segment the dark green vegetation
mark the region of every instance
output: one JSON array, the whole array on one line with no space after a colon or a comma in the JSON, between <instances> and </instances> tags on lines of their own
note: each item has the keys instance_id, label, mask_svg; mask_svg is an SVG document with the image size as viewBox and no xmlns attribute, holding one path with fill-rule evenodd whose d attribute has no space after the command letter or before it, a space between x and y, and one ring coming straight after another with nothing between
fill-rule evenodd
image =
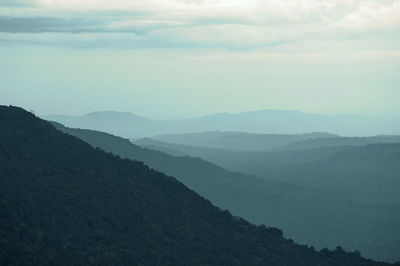
<instances>
[{"instance_id":1,"label":"dark green vegetation","mask_svg":"<svg viewBox=\"0 0 400 266\"><path fill-rule=\"evenodd\" d=\"M260 177L293 183L301 187L304 191L301 198L294 204L289 206L294 208L286 217L277 222L287 235L299 241L317 246L333 246L339 244L348 249L358 248L368 257L393 261L399 260L400 234L398 227L400 220L400 144L373 144L358 147L350 146L343 146L269 152L241 152L165 143L148 139L136 142L150 148L167 151L167 149L199 157L231 170L255 175ZM243 216L257 223L265 223L270 221L270 217L262 216ZM254 204L251 209L256 208Z\"/></svg>"},{"instance_id":2,"label":"dark green vegetation","mask_svg":"<svg viewBox=\"0 0 400 266\"><path fill-rule=\"evenodd\" d=\"M120 158L96 149L76 138L62 133L48 123L21 109L13 107L0 107L0 205L0 265L235 265L380 265L371 261L361 258L358 253L348 253L339 248L333 251L323 250L319 252L284 239L280 230L274 228L258 227L217 208L173 178L150 169L142 163Z\"/></svg>"},{"instance_id":3,"label":"dark green vegetation","mask_svg":"<svg viewBox=\"0 0 400 266\"><path fill-rule=\"evenodd\" d=\"M63 131L80 138L94 146L124 157L143 161L151 167L175 177L180 181L201 195L211 200L215 205L228 210L257 224L267 224L284 229L285 235L303 243L319 247L327 246L333 248L339 245L349 250L359 249L362 253L368 257L394 261L399 259L398 252L400 236L397 229L400 222L400 209L396 200L398 194L394 194L391 202L384 202L357 197L353 192L329 188L311 188L263 179L248 175L227 171L208 162L197 158L170 156L164 153L139 147L122 138L96 131L67 128L55 123L56 127ZM187 146L171 145L168 151L178 155L192 150L173 151L173 149ZM147 139L148 143L159 145L163 143ZM221 150L228 158L232 158L231 152ZM241 164L238 160L231 162ZM261 158L250 158L257 161ZM307 157L303 156L306 162ZM233 152L232 154L242 154Z\"/></svg>"}]
</instances>

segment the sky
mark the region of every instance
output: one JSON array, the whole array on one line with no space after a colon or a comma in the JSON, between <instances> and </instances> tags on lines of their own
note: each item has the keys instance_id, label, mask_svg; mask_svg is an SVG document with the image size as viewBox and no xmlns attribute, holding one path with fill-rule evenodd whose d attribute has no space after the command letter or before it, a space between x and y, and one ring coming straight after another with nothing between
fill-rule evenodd
<instances>
[{"instance_id":1,"label":"sky","mask_svg":"<svg viewBox=\"0 0 400 266\"><path fill-rule=\"evenodd\" d=\"M105 110L127 111L150 118L167 119L197 116L220 112L240 112L262 109L287 109L326 114L351 113L373 115L400 116L400 0L139 0L0 0L0 104L21 106L42 115L55 114L79 115L90 112Z\"/></svg>"}]
</instances>

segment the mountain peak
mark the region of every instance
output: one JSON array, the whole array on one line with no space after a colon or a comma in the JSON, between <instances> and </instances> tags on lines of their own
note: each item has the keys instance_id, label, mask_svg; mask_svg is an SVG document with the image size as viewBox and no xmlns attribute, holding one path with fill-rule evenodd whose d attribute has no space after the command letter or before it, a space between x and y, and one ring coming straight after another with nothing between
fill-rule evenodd
<instances>
[{"instance_id":1,"label":"mountain peak","mask_svg":"<svg viewBox=\"0 0 400 266\"><path fill-rule=\"evenodd\" d=\"M0 243L1 252L0 265L22 265L28 262L32 265L130 265L134 264L151 265L366 265L385 265L361 258L358 253L348 253L340 249L333 251L324 250L320 252L285 239L279 229L253 225L240 218L233 217L229 212L220 210L173 178L149 168L142 163L120 158L100 150L74 137L56 130L52 125L21 109L0 106L0 121L2 128L0 135L0 203L1 207L0 231L2 236Z\"/></svg>"}]
</instances>

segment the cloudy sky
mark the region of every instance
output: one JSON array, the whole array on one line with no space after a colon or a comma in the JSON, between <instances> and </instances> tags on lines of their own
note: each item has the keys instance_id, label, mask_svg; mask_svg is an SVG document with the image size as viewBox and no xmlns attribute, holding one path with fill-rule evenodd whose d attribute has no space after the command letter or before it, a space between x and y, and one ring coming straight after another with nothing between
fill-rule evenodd
<instances>
[{"instance_id":1,"label":"cloudy sky","mask_svg":"<svg viewBox=\"0 0 400 266\"><path fill-rule=\"evenodd\" d=\"M35 110L38 114L81 114L93 111L106 110L128 111L155 118L170 118L194 116L218 112L237 112L261 109L290 109L318 113L358 113L396 116L400 113L400 0L164 0L0 0L0 104L12 104Z\"/></svg>"}]
</instances>

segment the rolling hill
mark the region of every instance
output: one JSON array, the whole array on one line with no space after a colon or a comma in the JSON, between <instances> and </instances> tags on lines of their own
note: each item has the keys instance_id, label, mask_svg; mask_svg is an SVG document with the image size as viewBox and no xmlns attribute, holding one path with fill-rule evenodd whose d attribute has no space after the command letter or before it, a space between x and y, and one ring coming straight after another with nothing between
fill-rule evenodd
<instances>
[{"instance_id":1,"label":"rolling hill","mask_svg":"<svg viewBox=\"0 0 400 266\"><path fill-rule=\"evenodd\" d=\"M339 245L350 250L358 249L368 257L394 261L398 260L397 247L400 238L397 234L397 223L400 219L397 205L387 202L383 204L373 201L365 202L359 200L351 193L335 189L310 189L286 183L263 179L248 175L228 171L201 159L182 156L171 156L164 153L139 147L122 138L105 133L89 130L67 128L54 122L56 127L62 131L80 138L92 145L126 158L143 161L151 167L175 177L180 181L201 195L209 199L217 206L230 211L235 215L243 217L257 224L266 224L279 227L284 229L285 235L301 242L320 248L326 246L333 248ZM385 222L385 228L378 228ZM375 239L381 239L378 243Z\"/></svg>"},{"instance_id":2,"label":"rolling hill","mask_svg":"<svg viewBox=\"0 0 400 266\"><path fill-rule=\"evenodd\" d=\"M301 146L305 143L311 143L311 148L304 149L288 148L271 151L258 152L242 151L232 151L192 146L163 142L147 138L136 141L136 144L156 150L172 151L194 157L198 157L221 166L227 169L270 179L282 181L289 181L304 186L332 187L354 191L379 190L396 191L400 186L400 142L391 142L397 140L398 136L388 137L365 138L361 142L358 137L354 142L352 138L344 138L343 142L332 137L333 142L327 139L318 139L303 142ZM321 147L315 147L315 142L330 143L329 145L321 145ZM380 140L387 143L375 143ZM375 144L360 145L370 142ZM350 145L342 145L350 141ZM337 142L338 146L332 144Z\"/></svg>"},{"instance_id":3,"label":"rolling hill","mask_svg":"<svg viewBox=\"0 0 400 266\"><path fill-rule=\"evenodd\" d=\"M337 135L326 133L319 133L317 132L305 134L294 134L290 135L274 134L259 134L240 132L224 132L219 131L215 132L190 133L182 134L171 134L155 136L151 138L157 140L164 142L200 147L219 149L238 151L264 151L278 149L302 141L320 139L329 139L338 137Z\"/></svg>"},{"instance_id":4,"label":"rolling hill","mask_svg":"<svg viewBox=\"0 0 400 266\"><path fill-rule=\"evenodd\" d=\"M74 137L61 133L50 124L19 108L0 106L0 119L2 129L0 133L0 205L0 245L1 249L0 264L5 265L75 265L79 264L92 265L264 265L384 265L363 258L357 253L348 253L339 248L333 251L323 250L317 252L313 249L296 244L282 237L282 233L279 229L256 226L217 208L173 178L150 169L142 163L120 158L97 149Z\"/></svg>"},{"instance_id":5,"label":"rolling hill","mask_svg":"<svg viewBox=\"0 0 400 266\"><path fill-rule=\"evenodd\" d=\"M341 137L321 138L317 138L301 140L287 145L279 148L282 150L293 150L295 149L300 150L318 148L328 147L349 146L364 146L370 144L396 143L400 143L400 135L387 135L389 136L381 135L383 136L359 137Z\"/></svg>"},{"instance_id":6,"label":"rolling hill","mask_svg":"<svg viewBox=\"0 0 400 266\"><path fill-rule=\"evenodd\" d=\"M307 132L330 132L336 134L350 136L360 135L361 136L381 134L394 134L399 132L400 118L379 118L356 115L328 115L312 114L288 110L259 110L242 113L222 113L187 119L159 121L137 116L131 113L110 111L90 113L82 116L59 116L55 115L42 117L45 119L58 122L70 127L97 130L128 138L138 138L164 134L188 133L214 131L226 131L275 134L299 134Z\"/></svg>"}]
</instances>

